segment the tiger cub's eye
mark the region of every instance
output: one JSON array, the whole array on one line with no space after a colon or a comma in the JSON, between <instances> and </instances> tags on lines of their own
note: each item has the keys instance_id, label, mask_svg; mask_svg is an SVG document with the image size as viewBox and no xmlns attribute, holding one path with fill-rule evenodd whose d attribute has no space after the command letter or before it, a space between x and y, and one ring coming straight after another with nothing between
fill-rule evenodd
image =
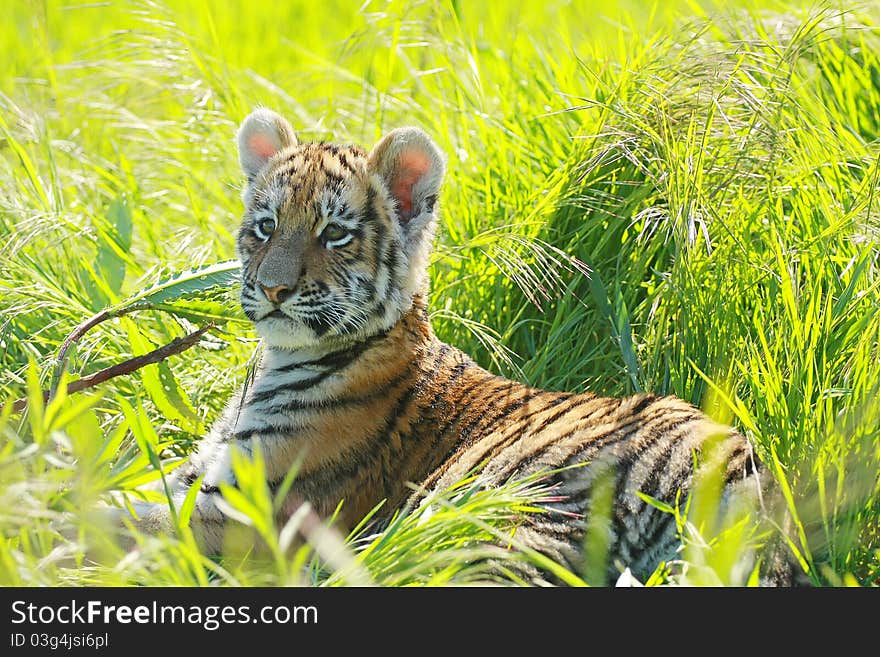
<instances>
[{"instance_id":1,"label":"tiger cub's eye","mask_svg":"<svg viewBox=\"0 0 880 657\"><path fill-rule=\"evenodd\" d=\"M267 217L258 220L255 224L254 228L255 232L260 239L264 241L268 240L272 233L275 231L276 225L275 219Z\"/></svg>"},{"instance_id":2,"label":"tiger cub's eye","mask_svg":"<svg viewBox=\"0 0 880 657\"><path fill-rule=\"evenodd\" d=\"M322 232L321 237L322 241L329 247L340 246L349 241L345 238L350 238L351 234L348 229L337 224L328 224Z\"/></svg>"}]
</instances>

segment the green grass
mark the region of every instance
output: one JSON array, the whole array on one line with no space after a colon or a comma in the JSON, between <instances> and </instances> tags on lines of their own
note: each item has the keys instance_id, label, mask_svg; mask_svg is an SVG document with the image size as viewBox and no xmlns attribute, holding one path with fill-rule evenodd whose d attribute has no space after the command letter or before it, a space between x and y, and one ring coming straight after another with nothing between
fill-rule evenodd
<instances>
[{"instance_id":1,"label":"green grass","mask_svg":"<svg viewBox=\"0 0 880 657\"><path fill-rule=\"evenodd\" d=\"M177 537L139 537L141 549L124 558L106 545L107 566L83 567L78 538L55 530L71 513L80 539L94 530L88 509L111 491L129 490L151 477L150 455L184 455L245 376L256 342L228 288L102 323L80 340L68 363L70 379L91 373L179 337L214 315L219 324L197 347L164 362L42 407L36 390L52 383L55 356L64 338L87 317L140 293L171 273L232 258L240 207L234 127L256 104L265 104L290 118L302 139L333 139L370 145L395 125L423 126L449 155L430 303L436 333L495 371L543 387L623 395L642 390L677 394L747 433L784 487L797 522L788 533L817 585L880 582L880 189L880 12L870 4L767 2L711 2L523 3L523 7L462 2L320 3L127 3L68 6L54 0L13 1L0 28L5 55L0 61L0 400L32 396L29 411L0 419L0 585L377 583L382 585L468 583L485 575L471 557L487 539L504 535L548 493L534 482L477 494L464 483L431 513L402 516L383 536L340 538L318 529L309 547L282 559L298 518L283 532L271 523L272 501L256 481L236 507L264 532L272 557L231 558L218 565L200 554L183 522ZM736 565L751 538L736 523L710 536L683 520L685 575L658 574L651 582L745 583Z\"/></svg>"}]
</instances>

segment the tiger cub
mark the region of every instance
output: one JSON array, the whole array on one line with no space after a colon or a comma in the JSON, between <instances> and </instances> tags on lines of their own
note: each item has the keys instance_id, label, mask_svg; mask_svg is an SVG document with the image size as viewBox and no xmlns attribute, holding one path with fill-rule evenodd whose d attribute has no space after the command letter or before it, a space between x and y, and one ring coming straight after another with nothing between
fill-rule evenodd
<instances>
[{"instance_id":1,"label":"tiger cub","mask_svg":"<svg viewBox=\"0 0 880 657\"><path fill-rule=\"evenodd\" d=\"M206 551L221 553L227 516L222 511L220 484L235 485L230 450L262 451L270 490L277 491L294 463L300 463L283 512L288 515L305 499L325 518L344 500L335 523L346 532L383 500L389 513L405 505L415 483L429 490L447 487L480 466L486 485L549 470L557 488L546 512L516 531L516 539L578 573L583 570L583 537L590 520L590 490L603 471L613 477L613 510L608 529L609 563L628 566L636 574L650 573L659 561L673 557L678 543L674 514L660 512L635 493L639 491L670 504L693 483L695 456L708 438L719 435L727 488L759 486L755 462L748 440L678 398L642 394L625 399L540 390L492 374L433 334L426 309L427 268L436 226L437 202L445 167L444 156L426 133L413 126L392 130L369 153L356 146L297 142L291 125L276 113L260 108L245 118L237 134L240 162L247 180L243 192L245 212L236 243L242 269L241 305L264 342L264 353L252 380L233 400L185 465L175 470L169 480L174 502L180 505L192 485L202 476L193 517ZM170 528L167 507L141 507L141 525L156 532ZM535 573L534 582L552 581L552 577Z\"/></svg>"}]
</instances>

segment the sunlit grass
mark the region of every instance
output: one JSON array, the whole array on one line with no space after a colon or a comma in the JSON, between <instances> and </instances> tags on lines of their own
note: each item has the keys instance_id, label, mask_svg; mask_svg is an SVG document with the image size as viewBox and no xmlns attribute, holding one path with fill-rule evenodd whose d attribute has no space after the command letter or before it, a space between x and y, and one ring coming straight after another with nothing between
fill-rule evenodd
<instances>
[{"instance_id":1,"label":"sunlit grass","mask_svg":"<svg viewBox=\"0 0 880 657\"><path fill-rule=\"evenodd\" d=\"M451 499L434 515L402 516L387 534L331 546L270 559L211 562L184 536L140 538L140 551L126 557L106 544L109 567L70 567L82 557L78 542L55 531L71 512L85 538L96 500L154 478L144 444L166 455L185 453L243 379L256 342L230 296L197 302L223 316L208 340L159 368L116 379L87 393L56 399L43 411L36 390L51 385L55 355L64 338L84 319L151 286L168 273L232 258L240 205L234 126L258 103L288 116L303 139L333 139L370 145L392 126L423 125L449 156L437 250L432 263L431 315L437 333L493 370L538 386L620 395L643 391L677 394L746 432L781 484L796 523L786 531L815 584L876 583L880 575L880 409L880 278L877 182L880 178L880 15L872 5L789 3L642 3L366 3L127 3L74 7L47 0L14 2L0 29L7 56L0 61L0 388L4 400L33 397L27 414L4 413L0 450L0 584L378 583L388 585L471 582L487 574L473 550L494 532L513 531L535 499L528 486ZM185 334L205 321L192 302L189 315L147 309L100 325L80 340L67 363L71 378L97 371ZM735 569L755 537L735 522L714 536L685 531L685 583L746 583L751 574ZM256 486L248 515L266 507ZM261 520L266 539L284 530ZM651 583L678 580L659 572Z\"/></svg>"}]
</instances>

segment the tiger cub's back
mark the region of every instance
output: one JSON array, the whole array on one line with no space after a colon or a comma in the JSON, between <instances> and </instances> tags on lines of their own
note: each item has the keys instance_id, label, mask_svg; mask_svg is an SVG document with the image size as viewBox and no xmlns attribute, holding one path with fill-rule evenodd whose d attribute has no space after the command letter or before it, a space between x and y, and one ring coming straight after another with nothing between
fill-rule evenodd
<instances>
[{"instance_id":1,"label":"tiger cub's back","mask_svg":"<svg viewBox=\"0 0 880 657\"><path fill-rule=\"evenodd\" d=\"M485 486L546 473L544 484L554 488L546 513L531 517L529 523L516 531L519 544L535 549L576 572L584 571L584 535L586 527L601 521L607 530L608 574L614 576L622 565L641 575L649 574L660 561L673 558L680 543L674 514L661 511L637 493L641 493L669 505L684 504L695 479L695 459L718 472L723 483L722 499L735 492L752 502L759 493L758 464L747 439L731 427L716 423L692 405L676 397L641 394L625 398L544 391L489 374L471 363L470 367L480 372L481 384L468 386L467 398L457 398L449 406L457 420L451 429L459 434L455 449L423 483L422 489L444 490L478 468ZM607 517L596 517L606 511L594 509L595 498L607 502ZM611 495L610 500L597 490L600 484ZM455 375L449 367L441 380Z\"/></svg>"}]
</instances>

